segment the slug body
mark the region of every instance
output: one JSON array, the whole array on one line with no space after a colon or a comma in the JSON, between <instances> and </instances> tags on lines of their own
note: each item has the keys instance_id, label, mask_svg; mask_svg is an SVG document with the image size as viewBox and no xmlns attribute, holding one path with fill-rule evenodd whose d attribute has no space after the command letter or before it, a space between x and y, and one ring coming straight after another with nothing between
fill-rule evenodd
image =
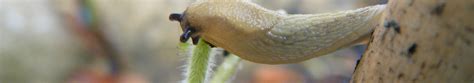
<instances>
[{"instance_id":1,"label":"slug body","mask_svg":"<svg viewBox=\"0 0 474 83\"><path fill-rule=\"evenodd\" d=\"M185 31L192 28L193 32L188 33L183 37L198 37L202 38L209 43L227 50L246 60L259 63L270 64L282 64L299 62L336 51L338 49L352 45L360 40L368 37L378 23L385 5L378 5L352 10L328 13L316 14L301 14L289 15L266 9L246 0L205 0L195 2L188 7L180 19L181 25Z\"/></svg>"}]
</instances>

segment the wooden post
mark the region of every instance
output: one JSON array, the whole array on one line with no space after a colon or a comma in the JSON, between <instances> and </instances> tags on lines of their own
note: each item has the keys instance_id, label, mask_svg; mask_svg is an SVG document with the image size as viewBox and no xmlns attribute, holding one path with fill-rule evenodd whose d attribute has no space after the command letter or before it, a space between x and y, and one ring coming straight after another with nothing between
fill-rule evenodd
<instances>
[{"instance_id":1,"label":"wooden post","mask_svg":"<svg viewBox=\"0 0 474 83\"><path fill-rule=\"evenodd\" d=\"M474 83L474 0L390 0L388 4L384 19L382 19L380 24L376 29L370 41L368 49L362 58L353 76L352 83L410 83L414 82L429 83Z\"/></svg>"}]
</instances>

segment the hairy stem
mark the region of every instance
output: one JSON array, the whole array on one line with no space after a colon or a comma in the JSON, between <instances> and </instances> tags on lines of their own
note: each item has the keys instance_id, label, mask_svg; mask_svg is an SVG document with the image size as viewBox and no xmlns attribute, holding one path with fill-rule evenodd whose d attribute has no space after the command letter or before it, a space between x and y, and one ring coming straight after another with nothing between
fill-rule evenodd
<instances>
[{"instance_id":1,"label":"hairy stem","mask_svg":"<svg viewBox=\"0 0 474 83\"><path fill-rule=\"evenodd\" d=\"M232 54L231 55L227 57L217 70L217 71L211 81L211 83L225 83L229 80L230 80L233 75L234 75L241 60L240 58Z\"/></svg>"},{"instance_id":2,"label":"hairy stem","mask_svg":"<svg viewBox=\"0 0 474 83\"><path fill-rule=\"evenodd\" d=\"M210 46L201 39L194 49L192 55L188 61L188 66L186 72L186 78L185 82L188 83L204 83L206 79L206 77L208 70L209 67L208 67L210 63L209 62L210 54L209 56L210 50ZM184 45L184 44L180 46L190 46L188 45Z\"/></svg>"}]
</instances>

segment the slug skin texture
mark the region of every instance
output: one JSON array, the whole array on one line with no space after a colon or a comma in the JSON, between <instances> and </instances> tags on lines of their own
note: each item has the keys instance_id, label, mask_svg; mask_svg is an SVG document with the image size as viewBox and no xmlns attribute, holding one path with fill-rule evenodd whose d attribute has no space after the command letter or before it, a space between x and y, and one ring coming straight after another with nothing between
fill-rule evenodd
<instances>
[{"instance_id":1,"label":"slug skin texture","mask_svg":"<svg viewBox=\"0 0 474 83\"><path fill-rule=\"evenodd\" d=\"M283 14L276 11L269 10L247 0L201 0L190 5L179 19L183 30L194 30L184 36L186 37L198 37L202 38L209 43L218 47L221 47L230 52L246 60L258 63L271 64L283 64L300 62L336 51L338 49L349 46L356 43L362 39L366 39L374 29L379 20L386 5L377 5L353 10L316 14Z\"/></svg>"}]
</instances>

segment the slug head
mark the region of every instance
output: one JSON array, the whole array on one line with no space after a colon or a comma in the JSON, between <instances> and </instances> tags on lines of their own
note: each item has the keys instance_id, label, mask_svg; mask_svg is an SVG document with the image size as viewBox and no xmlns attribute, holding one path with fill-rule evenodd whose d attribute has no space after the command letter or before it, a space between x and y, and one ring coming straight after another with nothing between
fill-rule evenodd
<instances>
[{"instance_id":1,"label":"slug head","mask_svg":"<svg viewBox=\"0 0 474 83\"><path fill-rule=\"evenodd\" d=\"M169 20L176 21L180 22L181 28L184 31L180 38L180 42L185 42L192 38L194 44L196 44L199 38L203 38L209 44L213 47L213 46L218 44L222 45L225 41L233 41L232 39L237 35L242 35L242 33L236 33L242 30L234 27L233 23L237 23L229 21L235 21L235 19L228 19L231 17L237 15L230 15L228 14L236 14L228 11L230 7L225 6L226 4L210 2L204 3L198 3L190 5L183 13L174 13L169 15ZM229 16L222 16L224 15L229 15Z\"/></svg>"},{"instance_id":2,"label":"slug head","mask_svg":"<svg viewBox=\"0 0 474 83\"><path fill-rule=\"evenodd\" d=\"M254 62L271 64L286 63L287 61L274 60L268 58L274 58L275 55L269 52L265 52L267 48L271 49L274 44L270 43L265 43L263 44L259 41L267 40L267 31L272 28L272 26L279 22L282 15L269 10L264 9L255 4L248 2L217 2L202 2L194 3L188 6L184 13L180 14L175 13L170 15L169 18L171 20L180 22L181 28L184 31L180 38L181 42L185 42L191 38L196 43L199 38L203 38L208 44L215 45L224 49L232 53L237 55L242 58Z\"/></svg>"},{"instance_id":3,"label":"slug head","mask_svg":"<svg viewBox=\"0 0 474 83\"><path fill-rule=\"evenodd\" d=\"M197 30L191 26L189 24L185 19L185 18L184 14L174 13L172 13L171 15L170 13L169 20L173 21L177 21L180 22L181 28L183 32L183 34L181 34L180 38L180 42L185 42L191 38L192 38L192 40L193 44L197 44L197 43L200 38L196 33L197 33Z\"/></svg>"}]
</instances>

